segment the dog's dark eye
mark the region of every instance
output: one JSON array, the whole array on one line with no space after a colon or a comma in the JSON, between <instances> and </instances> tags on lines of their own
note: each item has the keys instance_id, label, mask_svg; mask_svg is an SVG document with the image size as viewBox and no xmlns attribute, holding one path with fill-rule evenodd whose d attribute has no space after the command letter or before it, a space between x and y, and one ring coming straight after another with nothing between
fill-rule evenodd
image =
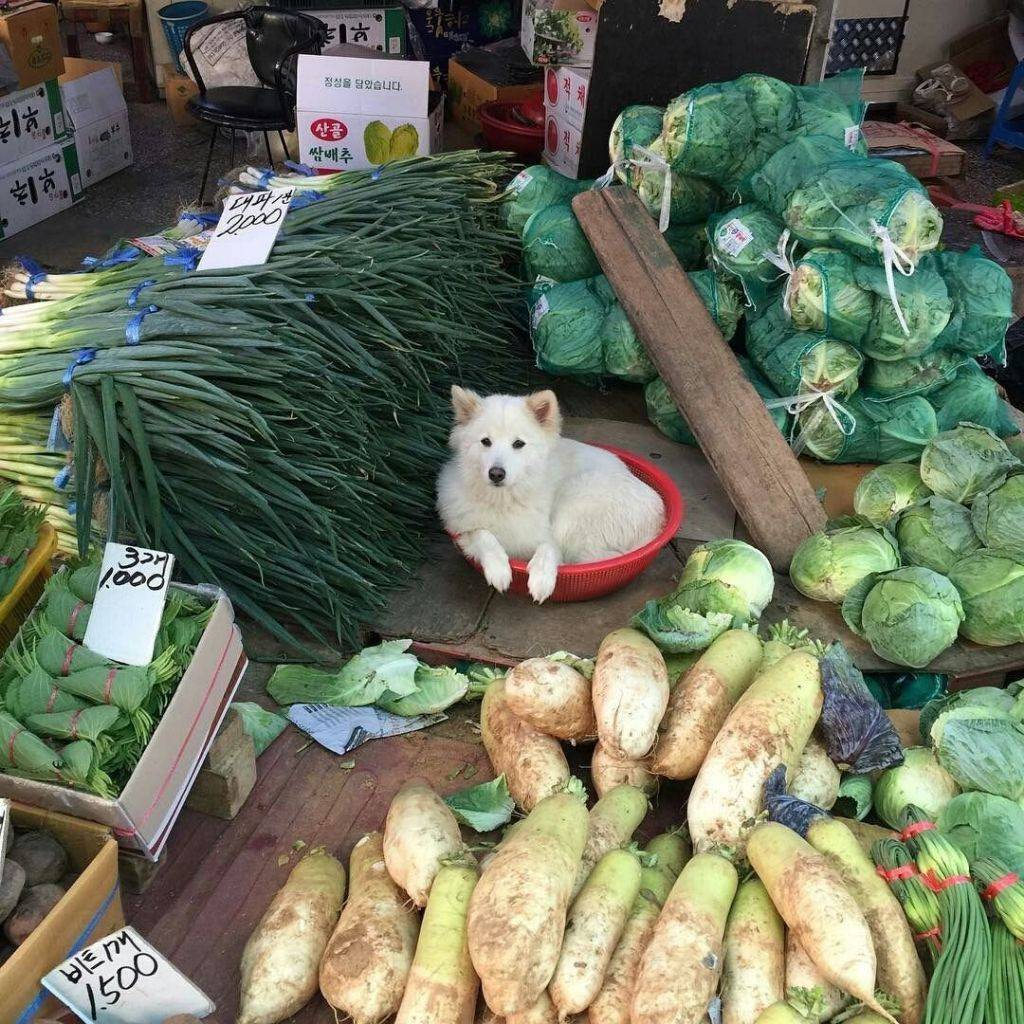
<instances>
[{"instance_id":1,"label":"dog's dark eye","mask_svg":"<svg viewBox=\"0 0 1024 1024\"><path fill-rule=\"evenodd\" d=\"M485 447L490 447L492 443L490 438L486 437L481 439L481 444Z\"/></svg>"},{"instance_id":2,"label":"dog's dark eye","mask_svg":"<svg viewBox=\"0 0 1024 1024\"><path fill-rule=\"evenodd\" d=\"M519 439L518 439L513 442L512 447L517 450L525 447L525 442Z\"/></svg>"}]
</instances>

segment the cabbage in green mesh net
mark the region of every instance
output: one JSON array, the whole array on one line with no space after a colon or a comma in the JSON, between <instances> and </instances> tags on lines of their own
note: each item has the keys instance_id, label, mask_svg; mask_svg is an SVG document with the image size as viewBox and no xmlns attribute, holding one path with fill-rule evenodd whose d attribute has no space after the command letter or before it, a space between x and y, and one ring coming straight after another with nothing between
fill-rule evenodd
<instances>
[{"instance_id":1,"label":"cabbage in green mesh net","mask_svg":"<svg viewBox=\"0 0 1024 1024\"><path fill-rule=\"evenodd\" d=\"M999 265L983 257L979 249L975 247L966 253L946 251L934 255L934 264L944 279L953 304L953 314L945 331L939 336L938 345L956 349L970 355L991 354L1000 364L1006 360L999 357L1006 331L1012 320L1012 285L1009 277Z\"/></svg>"},{"instance_id":2,"label":"cabbage in green mesh net","mask_svg":"<svg viewBox=\"0 0 1024 1024\"><path fill-rule=\"evenodd\" d=\"M867 147L859 130L867 105L860 99L864 73L858 69L835 75L816 85L806 85L795 89L797 104L792 135L826 136L841 142L848 148L859 154L867 154Z\"/></svg>"},{"instance_id":3,"label":"cabbage in green mesh net","mask_svg":"<svg viewBox=\"0 0 1024 1024\"><path fill-rule=\"evenodd\" d=\"M597 381L605 371L602 332L611 304L592 279L558 284L537 297L530 311L531 337L539 369L556 375L578 377L591 381Z\"/></svg>"},{"instance_id":4,"label":"cabbage in green mesh net","mask_svg":"<svg viewBox=\"0 0 1024 1024\"><path fill-rule=\"evenodd\" d=\"M705 220L719 205L720 193L714 185L697 177L671 172L671 194L669 204L669 224L689 224ZM635 166L632 173L633 183L639 197L648 211L656 219L660 218L666 178L665 169L659 165ZM651 144L650 151L657 155L663 155L663 143L659 140Z\"/></svg>"},{"instance_id":5,"label":"cabbage in green mesh net","mask_svg":"<svg viewBox=\"0 0 1024 1024\"><path fill-rule=\"evenodd\" d=\"M529 219L524 230L523 241L523 256L527 277L546 277L558 282L569 282L591 277L601 272L598 261L568 201L562 201L540 210Z\"/></svg>"},{"instance_id":6,"label":"cabbage in green mesh net","mask_svg":"<svg viewBox=\"0 0 1024 1024\"><path fill-rule=\"evenodd\" d=\"M937 246L943 222L922 185L899 164L850 152L841 142L818 136L796 139L775 153L752 179L751 188L755 199L783 221L805 245L841 248L862 261L882 264L883 242L878 229L886 229L892 241L912 263Z\"/></svg>"},{"instance_id":7,"label":"cabbage in green mesh net","mask_svg":"<svg viewBox=\"0 0 1024 1024\"><path fill-rule=\"evenodd\" d=\"M755 320L748 320L746 345L750 359L778 393L786 397L821 392L833 393L837 399L850 394L857 389L863 358L859 352L847 343L834 340L822 334L796 331L777 302Z\"/></svg>"},{"instance_id":8,"label":"cabbage in green mesh net","mask_svg":"<svg viewBox=\"0 0 1024 1024\"><path fill-rule=\"evenodd\" d=\"M778 267L765 257L764 252L776 253L785 229L778 219L756 204L746 204L710 218L707 225L710 262L718 271L738 277L749 301L756 306L762 305L769 294L780 287L782 275Z\"/></svg>"},{"instance_id":9,"label":"cabbage in green mesh net","mask_svg":"<svg viewBox=\"0 0 1024 1024\"><path fill-rule=\"evenodd\" d=\"M873 359L885 361L900 360L920 356L931 348L948 323L953 307L944 281L926 260L922 262L911 276L894 275L894 290L909 333L904 332L891 299L884 269L877 266L863 265L857 266L856 279L858 285L874 296L874 314L861 346L864 353Z\"/></svg>"},{"instance_id":10,"label":"cabbage in green mesh net","mask_svg":"<svg viewBox=\"0 0 1024 1024\"><path fill-rule=\"evenodd\" d=\"M960 422L967 421L986 427L1003 439L1018 434L1019 429L1007 403L1001 398L995 381L984 373L973 359L958 368L952 381L931 393L927 398L935 409L939 431L951 430Z\"/></svg>"},{"instance_id":11,"label":"cabbage in green mesh net","mask_svg":"<svg viewBox=\"0 0 1024 1024\"><path fill-rule=\"evenodd\" d=\"M634 144L648 149L661 135L664 112L664 108L650 105L631 105L622 110L613 123L609 138L609 155L618 180L635 188L632 162Z\"/></svg>"},{"instance_id":12,"label":"cabbage in green mesh net","mask_svg":"<svg viewBox=\"0 0 1024 1024\"><path fill-rule=\"evenodd\" d=\"M850 255L838 249L815 248L808 251L796 263L787 288L788 307L793 325L798 330L823 333L835 339L858 344L864 336L873 315L873 298L856 283L856 263Z\"/></svg>"},{"instance_id":13,"label":"cabbage in green mesh net","mask_svg":"<svg viewBox=\"0 0 1024 1024\"><path fill-rule=\"evenodd\" d=\"M688 425L676 406L663 379L658 376L645 387L644 394L648 416L652 424L665 435L676 442L696 447L697 442ZM760 396L767 402L778 397L769 384L759 373L748 359L740 357L738 361L744 373ZM770 410L770 415L784 436L789 427L789 417L784 408L778 407Z\"/></svg>"},{"instance_id":14,"label":"cabbage in green mesh net","mask_svg":"<svg viewBox=\"0 0 1024 1024\"><path fill-rule=\"evenodd\" d=\"M737 287L711 270L700 270L688 274L691 283L706 308L718 326L725 340L730 341L734 336L745 309L742 295Z\"/></svg>"},{"instance_id":15,"label":"cabbage in green mesh net","mask_svg":"<svg viewBox=\"0 0 1024 1024\"><path fill-rule=\"evenodd\" d=\"M967 356L953 350L933 349L915 358L892 361L868 360L865 365L862 382L870 397L878 401L885 401L916 394L927 395L953 380L957 370L966 362Z\"/></svg>"},{"instance_id":16,"label":"cabbage in green mesh net","mask_svg":"<svg viewBox=\"0 0 1024 1024\"><path fill-rule=\"evenodd\" d=\"M842 400L843 407L853 418L855 426L846 434L839 424L818 404L800 415L795 431L805 443L805 452L824 462L840 463L909 461L918 459L925 445L938 431L934 409L925 398L914 396L884 403L866 401L859 393ZM842 420L848 431L850 425Z\"/></svg>"},{"instance_id":17,"label":"cabbage in green mesh net","mask_svg":"<svg viewBox=\"0 0 1024 1024\"><path fill-rule=\"evenodd\" d=\"M685 270L693 270L705 265L707 238L704 221L693 224L671 224L662 236Z\"/></svg>"},{"instance_id":18,"label":"cabbage in green mesh net","mask_svg":"<svg viewBox=\"0 0 1024 1024\"><path fill-rule=\"evenodd\" d=\"M522 233L528 221L533 214L549 206L569 199L593 185L593 180L572 180L542 165L526 167L509 185L502 207L502 214L505 224L517 235Z\"/></svg>"},{"instance_id":19,"label":"cabbage in green mesh net","mask_svg":"<svg viewBox=\"0 0 1024 1024\"><path fill-rule=\"evenodd\" d=\"M656 377L656 371L642 344L637 337L622 306L616 301L606 316L600 332L606 373L625 382L643 384Z\"/></svg>"}]
</instances>

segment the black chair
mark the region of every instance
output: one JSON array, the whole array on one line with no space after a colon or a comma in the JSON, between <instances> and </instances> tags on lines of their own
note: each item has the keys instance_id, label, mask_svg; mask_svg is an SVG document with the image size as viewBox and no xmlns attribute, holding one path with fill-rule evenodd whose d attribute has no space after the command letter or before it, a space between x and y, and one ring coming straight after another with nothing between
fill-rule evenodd
<instances>
[{"instance_id":1,"label":"black chair","mask_svg":"<svg viewBox=\"0 0 1024 1024\"><path fill-rule=\"evenodd\" d=\"M295 128L296 67L298 54L319 54L327 39L328 28L322 21L300 12L269 7L250 7L207 18L191 27L185 37L183 49L199 93L188 101L188 108L195 117L213 126L199 197L202 206L218 129L223 128L231 130L231 158L234 163L235 131L263 131L268 159L272 161L268 132L278 132L286 157L291 158L282 132ZM263 86L223 86L207 89L194 59L191 43L195 32L212 24L237 19L245 20L248 56L252 67Z\"/></svg>"}]
</instances>

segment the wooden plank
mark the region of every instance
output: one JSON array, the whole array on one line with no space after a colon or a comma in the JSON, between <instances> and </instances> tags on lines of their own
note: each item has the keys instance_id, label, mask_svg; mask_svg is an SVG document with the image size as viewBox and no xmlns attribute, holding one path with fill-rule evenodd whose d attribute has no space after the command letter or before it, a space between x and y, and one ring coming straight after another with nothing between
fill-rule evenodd
<instances>
[{"instance_id":1,"label":"wooden plank","mask_svg":"<svg viewBox=\"0 0 1024 1024\"><path fill-rule=\"evenodd\" d=\"M622 186L582 193L572 201L579 220L629 318L751 536L777 570L786 571L795 548L805 538L825 525L825 514L804 472L738 363L649 214L633 193Z\"/></svg>"}]
</instances>

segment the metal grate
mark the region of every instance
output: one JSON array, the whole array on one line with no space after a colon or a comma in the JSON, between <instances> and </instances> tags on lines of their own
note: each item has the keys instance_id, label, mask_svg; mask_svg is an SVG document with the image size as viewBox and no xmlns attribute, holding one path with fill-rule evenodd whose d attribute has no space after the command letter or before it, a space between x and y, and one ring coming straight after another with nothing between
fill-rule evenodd
<instances>
[{"instance_id":1,"label":"metal grate","mask_svg":"<svg viewBox=\"0 0 1024 1024\"><path fill-rule=\"evenodd\" d=\"M907 17L898 16L839 19L835 21L829 48L826 74L833 74L853 68L863 68L868 75L884 75L895 73L904 38Z\"/></svg>"}]
</instances>

